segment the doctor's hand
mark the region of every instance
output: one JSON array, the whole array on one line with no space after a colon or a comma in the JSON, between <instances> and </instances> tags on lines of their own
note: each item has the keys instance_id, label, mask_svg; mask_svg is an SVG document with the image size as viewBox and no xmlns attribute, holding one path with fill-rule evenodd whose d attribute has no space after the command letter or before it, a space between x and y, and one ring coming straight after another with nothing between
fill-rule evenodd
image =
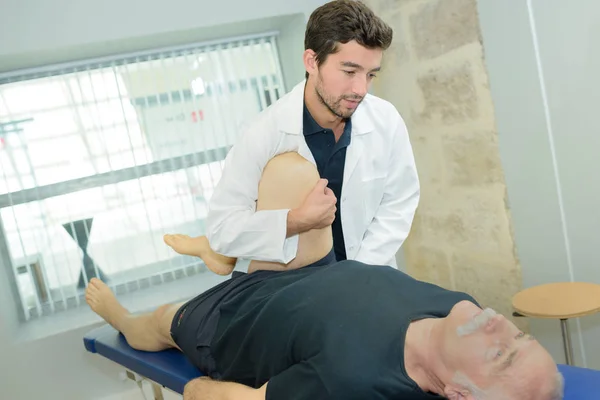
<instances>
[{"instance_id":1,"label":"doctor's hand","mask_svg":"<svg viewBox=\"0 0 600 400\"><path fill-rule=\"evenodd\" d=\"M337 200L332 190L327 187L328 181L325 179L320 179L311 192L307 197L299 210L305 224L310 227L307 229L320 229L331 225L335 218L336 206Z\"/></svg>"},{"instance_id":2,"label":"doctor's hand","mask_svg":"<svg viewBox=\"0 0 600 400\"><path fill-rule=\"evenodd\" d=\"M328 181L325 179L320 179L300 207L292 210L288 213L287 226L287 237L314 229L320 229L331 225L335 218L336 206L337 200L332 190L327 187Z\"/></svg>"}]
</instances>

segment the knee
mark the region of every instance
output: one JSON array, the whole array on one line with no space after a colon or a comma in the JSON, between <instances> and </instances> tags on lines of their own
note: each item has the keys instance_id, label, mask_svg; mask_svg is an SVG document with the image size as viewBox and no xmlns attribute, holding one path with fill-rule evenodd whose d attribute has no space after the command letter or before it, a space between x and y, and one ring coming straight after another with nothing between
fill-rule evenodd
<instances>
[{"instance_id":1,"label":"knee","mask_svg":"<svg viewBox=\"0 0 600 400\"><path fill-rule=\"evenodd\" d=\"M159 330L162 325L166 322L165 319L171 307L172 306L167 304L159 307L158 307L152 315L152 324Z\"/></svg>"},{"instance_id":2,"label":"knee","mask_svg":"<svg viewBox=\"0 0 600 400\"><path fill-rule=\"evenodd\" d=\"M273 157L266 165L261 178L262 182L313 182L316 184L319 178L319 174L315 165L296 152L286 152Z\"/></svg>"}]
</instances>

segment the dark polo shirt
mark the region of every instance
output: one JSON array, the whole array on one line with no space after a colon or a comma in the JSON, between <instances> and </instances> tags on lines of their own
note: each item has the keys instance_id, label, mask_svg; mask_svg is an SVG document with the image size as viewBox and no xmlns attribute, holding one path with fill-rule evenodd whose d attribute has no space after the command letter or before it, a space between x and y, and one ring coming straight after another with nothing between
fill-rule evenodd
<instances>
[{"instance_id":1,"label":"dark polo shirt","mask_svg":"<svg viewBox=\"0 0 600 400\"><path fill-rule=\"evenodd\" d=\"M337 261L346 260L346 253L341 220L341 201L342 187L346 154L346 150L351 141L351 119L346 120L344 131L340 138L336 143L333 130L322 128L313 118L304 104L303 125L303 132L307 144L316 162L319 174L323 178L328 180L328 186L333 192L338 200L336 205L337 209L332 227L334 250Z\"/></svg>"}]
</instances>

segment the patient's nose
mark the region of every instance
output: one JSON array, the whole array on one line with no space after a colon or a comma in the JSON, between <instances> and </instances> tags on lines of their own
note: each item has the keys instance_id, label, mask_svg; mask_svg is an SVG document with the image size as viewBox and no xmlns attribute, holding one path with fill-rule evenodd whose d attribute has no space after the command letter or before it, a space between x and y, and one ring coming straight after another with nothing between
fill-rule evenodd
<instances>
[{"instance_id":1,"label":"patient's nose","mask_svg":"<svg viewBox=\"0 0 600 400\"><path fill-rule=\"evenodd\" d=\"M485 329L486 333L492 333L496 332L502 328L503 316L499 314L497 314L491 318L485 326Z\"/></svg>"}]
</instances>

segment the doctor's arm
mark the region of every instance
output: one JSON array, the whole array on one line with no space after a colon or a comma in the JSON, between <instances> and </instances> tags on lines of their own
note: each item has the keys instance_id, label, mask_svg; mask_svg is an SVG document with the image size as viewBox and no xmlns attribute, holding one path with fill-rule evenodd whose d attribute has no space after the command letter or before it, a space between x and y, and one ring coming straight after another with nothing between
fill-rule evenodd
<instances>
[{"instance_id":1,"label":"doctor's arm","mask_svg":"<svg viewBox=\"0 0 600 400\"><path fill-rule=\"evenodd\" d=\"M183 396L183 400L265 400L267 383L258 389L232 382L225 382L215 381L206 377L201 377L188 382L184 388Z\"/></svg>"},{"instance_id":2,"label":"doctor's arm","mask_svg":"<svg viewBox=\"0 0 600 400\"><path fill-rule=\"evenodd\" d=\"M390 265L397 252L409 234L420 197L420 186L415 161L406 126L403 120L398 115L393 142L391 146L392 150L383 196L375 215L364 235L355 259L368 264L377 265Z\"/></svg>"},{"instance_id":3,"label":"doctor's arm","mask_svg":"<svg viewBox=\"0 0 600 400\"><path fill-rule=\"evenodd\" d=\"M279 138L279 132L276 127L265 123L259 120L243 133L227 155L221 177L210 200L207 224L206 235L211 247L215 252L228 257L252 259L260 261L277 262L286 264L295 258L298 244L298 234L312 228L302 206L298 209L256 210L259 184L265 166L276 154Z\"/></svg>"}]
</instances>

